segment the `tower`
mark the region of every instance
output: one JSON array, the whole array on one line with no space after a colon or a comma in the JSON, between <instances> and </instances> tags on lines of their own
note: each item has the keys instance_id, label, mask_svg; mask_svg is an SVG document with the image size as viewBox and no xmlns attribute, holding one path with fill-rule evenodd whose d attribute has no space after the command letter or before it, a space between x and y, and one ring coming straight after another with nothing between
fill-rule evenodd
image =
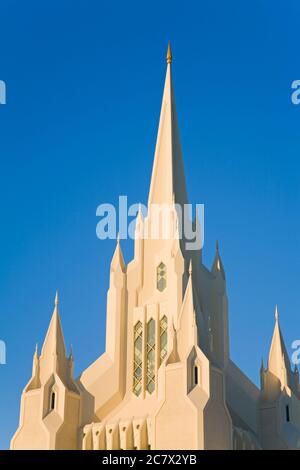
<instances>
[{"instance_id":1,"label":"tower","mask_svg":"<svg viewBox=\"0 0 300 470\"><path fill-rule=\"evenodd\" d=\"M231 359L229 347L228 304L225 272L218 244L211 270L202 263L202 246L192 246L184 224L189 223L185 217L188 201L176 109L171 66L172 54L169 44L167 54L167 65L149 194L147 214L143 214L140 206L136 217L133 259L126 265L118 236L110 267L106 315L106 350L77 379L73 379L73 356L67 358L59 316L57 296L53 314L40 356L37 348L34 354L32 376L22 394L20 424L11 442L11 449L81 449L85 450L144 449L300 449L300 395L298 369L292 370L281 332L278 313L276 308L274 332L267 367L261 366L261 390L256 386ZM192 224L195 238L200 235L197 220Z\"/></svg>"},{"instance_id":2,"label":"tower","mask_svg":"<svg viewBox=\"0 0 300 470\"><path fill-rule=\"evenodd\" d=\"M261 431L261 438L263 447L267 449L296 449L300 447L300 401L299 380L297 366L293 372L282 335L279 323L279 315L277 305L275 311L275 323L273 335L268 358L267 369L262 362L260 374L261 378L260 411Z\"/></svg>"},{"instance_id":3,"label":"tower","mask_svg":"<svg viewBox=\"0 0 300 470\"><path fill-rule=\"evenodd\" d=\"M232 448L232 424L225 398L225 375L222 367L228 361L227 313L225 277L219 253L211 273L201 264L201 249L188 250L185 237L180 218L188 202L177 118L171 67L172 56L169 44L167 55L167 66L148 202L148 213L144 218L140 210L137 215L134 248L134 259L125 266L119 241L111 265L111 273L107 309L107 333L105 353L80 376L80 385L84 395L95 395L94 409L85 415L85 425L83 431L83 449L147 449ZM211 318L211 343L206 339Z\"/></svg>"},{"instance_id":4,"label":"tower","mask_svg":"<svg viewBox=\"0 0 300 470\"><path fill-rule=\"evenodd\" d=\"M80 424L81 406L81 394L78 386L73 378L73 357L72 350L67 358L58 309L58 297L56 293L54 310L40 355L38 353L38 347L36 347L33 358L32 376L22 393L21 402L20 422L17 430L11 441L11 449L78 449L78 433Z\"/></svg>"}]
</instances>

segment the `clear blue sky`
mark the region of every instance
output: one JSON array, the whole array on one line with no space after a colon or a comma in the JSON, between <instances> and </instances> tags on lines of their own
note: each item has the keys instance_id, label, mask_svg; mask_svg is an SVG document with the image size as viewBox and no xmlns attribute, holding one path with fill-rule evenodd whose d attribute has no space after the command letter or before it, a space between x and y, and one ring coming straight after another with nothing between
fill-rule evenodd
<instances>
[{"instance_id":1,"label":"clear blue sky","mask_svg":"<svg viewBox=\"0 0 300 470\"><path fill-rule=\"evenodd\" d=\"M77 0L28 1L2 0L0 8L0 78L7 82L7 106L0 106L0 188L1 220L0 243L0 338L7 343L7 365L0 367L0 448L6 448L17 426L21 391L30 377L35 342L41 345L52 313L55 290L59 289L61 318L67 345L73 344L77 376L104 350L105 312L109 265L115 242L98 240L95 235L97 206L103 202L116 202L119 194L127 194L130 202L146 202L163 87L167 41L171 39L173 50L173 72L190 202L205 204L205 236L204 261L210 266L214 256L215 240L219 239L221 255L226 269L230 315L231 356L257 384L262 354L266 357L273 329L275 303L279 305L281 323L289 354L292 340L300 338L299 256L300 158L300 106L291 105L291 82L300 78L299 53L299 29L300 7L298 1L190 1L112 2ZM132 256L132 245L131 241L122 243L127 262Z\"/></svg>"}]
</instances>

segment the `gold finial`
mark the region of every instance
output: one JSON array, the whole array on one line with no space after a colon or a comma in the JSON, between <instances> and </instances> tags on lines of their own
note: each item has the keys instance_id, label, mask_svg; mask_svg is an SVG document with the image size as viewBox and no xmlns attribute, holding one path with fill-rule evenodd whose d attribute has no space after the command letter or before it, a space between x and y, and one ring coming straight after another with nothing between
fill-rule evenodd
<instances>
[{"instance_id":1,"label":"gold finial","mask_svg":"<svg viewBox=\"0 0 300 470\"><path fill-rule=\"evenodd\" d=\"M168 46L166 60L167 60L167 64L171 64L172 60L172 55L170 43L169 41Z\"/></svg>"}]
</instances>

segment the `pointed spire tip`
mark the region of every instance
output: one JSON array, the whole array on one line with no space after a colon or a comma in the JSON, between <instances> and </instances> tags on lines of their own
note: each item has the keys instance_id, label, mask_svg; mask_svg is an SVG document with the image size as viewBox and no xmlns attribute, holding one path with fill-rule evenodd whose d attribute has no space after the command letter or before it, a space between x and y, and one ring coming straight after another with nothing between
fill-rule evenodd
<instances>
[{"instance_id":1,"label":"pointed spire tip","mask_svg":"<svg viewBox=\"0 0 300 470\"><path fill-rule=\"evenodd\" d=\"M58 291L56 291L55 300L54 304L55 302L55 306L59 305L58 304Z\"/></svg>"},{"instance_id":2,"label":"pointed spire tip","mask_svg":"<svg viewBox=\"0 0 300 470\"><path fill-rule=\"evenodd\" d=\"M278 321L279 320L279 316L278 307L276 303L275 312L275 320Z\"/></svg>"},{"instance_id":3,"label":"pointed spire tip","mask_svg":"<svg viewBox=\"0 0 300 470\"><path fill-rule=\"evenodd\" d=\"M167 54L166 58L167 64L171 64L172 62L172 55L170 41L169 41L168 45Z\"/></svg>"}]
</instances>

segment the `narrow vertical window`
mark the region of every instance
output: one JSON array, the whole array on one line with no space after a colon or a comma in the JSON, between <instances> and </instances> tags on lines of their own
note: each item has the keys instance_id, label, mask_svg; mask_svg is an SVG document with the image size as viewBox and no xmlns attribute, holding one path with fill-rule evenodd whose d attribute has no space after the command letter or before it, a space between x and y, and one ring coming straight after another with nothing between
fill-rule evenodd
<instances>
[{"instance_id":1,"label":"narrow vertical window","mask_svg":"<svg viewBox=\"0 0 300 470\"><path fill-rule=\"evenodd\" d=\"M55 405L56 395L54 391L52 391L51 394L50 405L50 409L51 411L55 409Z\"/></svg>"},{"instance_id":2,"label":"narrow vertical window","mask_svg":"<svg viewBox=\"0 0 300 470\"><path fill-rule=\"evenodd\" d=\"M134 369L133 386L133 390L136 396L139 396L142 390L142 350L143 346L142 333L142 324L139 320L134 327Z\"/></svg>"},{"instance_id":3,"label":"narrow vertical window","mask_svg":"<svg viewBox=\"0 0 300 470\"><path fill-rule=\"evenodd\" d=\"M150 319L147 325L147 390L150 394L154 391L155 387L155 321L152 319Z\"/></svg>"},{"instance_id":4,"label":"narrow vertical window","mask_svg":"<svg viewBox=\"0 0 300 470\"><path fill-rule=\"evenodd\" d=\"M289 422L290 422L290 412L289 407L290 406L286 405L286 421Z\"/></svg>"},{"instance_id":5,"label":"narrow vertical window","mask_svg":"<svg viewBox=\"0 0 300 470\"><path fill-rule=\"evenodd\" d=\"M196 364L194 367L194 385L198 385L199 378L198 376L199 372L198 367Z\"/></svg>"},{"instance_id":6,"label":"narrow vertical window","mask_svg":"<svg viewBox=\"0 0 300 470\"><path fill-rule=\"evenodd\" d=\"M165 264L161 262L157 268L157 288L161 293L166 287L167 282L167 278L166 265Z\"/></svg>"},{"instance_id":7,"label":"narrow vertical window","mask_svg":"<svg viewBox=\"0 0 300 470\"><path fill-rule=\"evenodd\" d=\"M167 317L165 316L164 315L160 321L160 363L162 363L167 354Z\"/></svg>"}]
</instances>

